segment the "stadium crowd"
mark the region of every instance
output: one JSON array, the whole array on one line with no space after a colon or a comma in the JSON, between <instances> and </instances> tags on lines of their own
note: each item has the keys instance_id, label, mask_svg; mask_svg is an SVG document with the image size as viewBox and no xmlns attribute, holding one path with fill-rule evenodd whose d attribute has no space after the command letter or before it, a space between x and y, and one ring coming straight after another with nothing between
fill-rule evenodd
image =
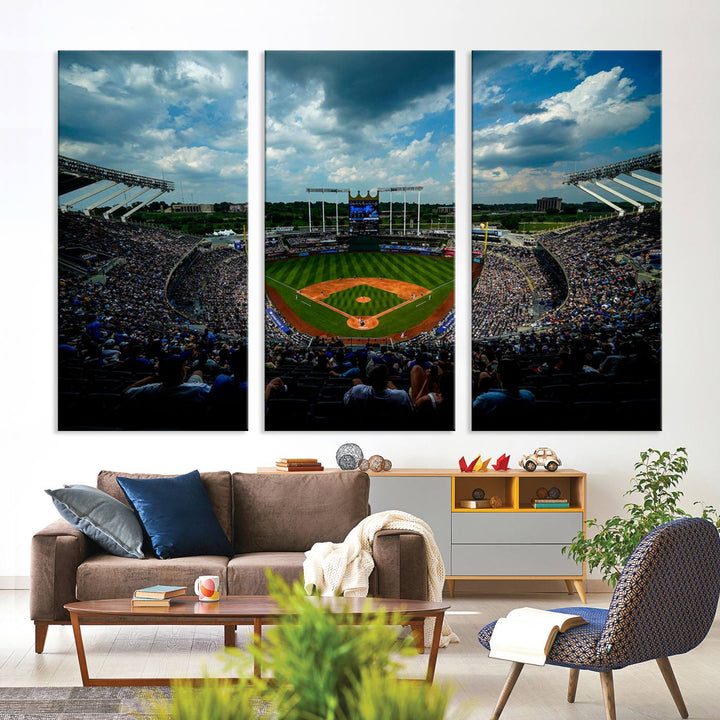
<instances>
[{"instance_id":1,"label":"stadium crowd","mask_svg":"<svg viewBox=\"0 0 720 720\"><path fill-rule=\"evenodd\" d=\"M266 430L302 429L372 429L395 430L426 429L452 429L454 425L454 346L450 343L426 343L417 338L392 345L382 345L372 342L357 345L345 344L340 338L318 338L309 343L295 344L286 338L286 342L268 342L266 358Z\"/></svg>"},{"instance_id":2,"label":"stadium crowd","mask_svg":"<svg viewBox=\"0 0 720 720\"><path fill-rule=\"evenodd\" d=\"M568 294L564 302L536 319L528 330L473 337L473 429L521 429L525 427L543 427L547 429L655 429L659 427L660 373L660 287L647 258L660 247L660 211L648 211L642 214L604 220L561 232L545 233L538 241L561 264L568 281ZM489 403L486 394L503 390L506 401L501 409ZM503 382L501 362L508 378Z\"/></svg>"},{"instance_id":3,"label":"stadium crowd","mask_svg":"<svg viewBox=\"0 0 720 720\"><path fill-rule=\"evenodd\" d=\"M78 248L112 258L99 274L77 274L60 264L59 277L59 425L61 429L91 428L150 429L246 429L247 355L245 326L221 303L208 309L215 325L193 324L167 301L166 288L173 271L197 246L201 239L162 229L128 225L72 213L59 213L59 250Z\"/></svg>"}]
</instances>

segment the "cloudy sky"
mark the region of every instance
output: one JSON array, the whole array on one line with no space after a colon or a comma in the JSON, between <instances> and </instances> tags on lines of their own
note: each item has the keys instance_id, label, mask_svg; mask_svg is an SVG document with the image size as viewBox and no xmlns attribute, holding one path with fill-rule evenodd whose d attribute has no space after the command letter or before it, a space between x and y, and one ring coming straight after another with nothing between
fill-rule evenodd
<instances>
[{"instance_id":1,"label":"cloudy sky","mask_svg":"<svg viewBox=\"0 0 720 720\"><path fill-rule=\"evenodd\" d=\"M661 149L661 56L659 52L477 52L473 53L473 202L534 202L540 196L559 196L572 203L593 200L588 194L561 183L565 173L606 164Z\"/></svg>"},{"instance_id":2,"label":"cloudy sky","mask_svg":"<svg viewBox=\"0 0 720 720\"><path fill-rule=\"evenodd\" d=\"M422 201L454 203L453 174L454 158L454 61L452 52L267 52L266 60L266 200L271 201L306 200L306 187L340 187L363 192L379 187L397 185L423 185Z\"/></svg>"},{"instance_id":3,"label":"cloudy sky","mask_svg":"<svg viewBox=\"0 0 720 720\"><path fill-rule=\"evenodd\" d=\"M242 52L59 52L59 153L72 158L115 169L175 181L175 192L160 197L167 202L215 202L243 202L247 200L247 54Z\"/></svg>"}]
</instances>

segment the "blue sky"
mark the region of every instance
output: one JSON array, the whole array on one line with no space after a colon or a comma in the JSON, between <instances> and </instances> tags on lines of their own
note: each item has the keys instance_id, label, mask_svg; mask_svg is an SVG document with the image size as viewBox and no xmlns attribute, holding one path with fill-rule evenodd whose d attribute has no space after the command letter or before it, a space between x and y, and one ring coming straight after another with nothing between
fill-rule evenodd
<instances>
[{"instance_id":1,"label":"blue sky","mask_svg":"<svg viewBox=\"0 0 720 720\"><path fill-rule=\"evenodd\" d=\"M341 187L363 192L380 187L398 185L423 185L422 202L454 203L454 60L452 52L309 52L267 52L266 58L266 200L271 201L306 200L306 187Z\"/></svg>"},{"instance_id":2,"label":"blue sky","mask_svg":"<svg viewBox=\"0 0 720 720\"><path fill-rule=\"evenodd\" d=\"M175 182L175 193L162 195L160 201L209 203L225 201L242 202L247 201L247 54L243 52L98 52L59 52L59 153L79 160L132 173L167 179Z\"/></svg>"},{"instance_id":3,"label":"blue sky","mask_svg":"<svg viewBox=\"0 0 720 720\"><path fill-rule=\"evenodd\" d=\"M540 196L559 196L572 203L593 200L589 195L561 183L565 173L606 164L661 149L661 53L648 51L544 52L480 52L473 52L473 201L481 203L534 202Z\"/></svg>"}]
</instances>

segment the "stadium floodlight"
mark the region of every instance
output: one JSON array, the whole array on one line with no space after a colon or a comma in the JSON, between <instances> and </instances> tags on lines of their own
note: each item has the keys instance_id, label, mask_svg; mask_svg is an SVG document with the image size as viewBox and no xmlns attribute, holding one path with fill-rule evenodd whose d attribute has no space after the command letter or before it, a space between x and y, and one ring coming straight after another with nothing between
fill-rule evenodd
<instances>
[{"instance_id":1,"label":"stadium floodlight","mask_svg":"<svg viewBox=\"0 0 720 720\"><path fill-rule=\"evenodd\" d=\"M108 180L126 185L130 187L138 186L161 189L165 192L170 192L174 190L174 182L119 171L94 165L59 155L58 160L58 173L90 178L95 181Z\"/></svg>"},{"instance_id":2,"label":"stadium floodlight","mask_svg":"<svg viewBox=\"0 0 720 720\"><path fill-rule=\"evenodd\" d=\"M322 230L324 234L326 229L325 224L324 192L336 193L336 234L339 234L338 200L337 193L350 193L350 188L324 188L306 188L306 192L308 193L308 205L309 231L312 232L311 205L310 193L321 193L322 211Z\"/></svg>"},{"instance_id":3,"label":"stadium floodlight","mask_svg":"<svg viewBox=\"0 0 720 720\"><path fill-rule=\"evenodd\" d=\"M377 190L378 194L381 192L390 192L390 234L392 234L392 193L398 191L403 191L403 235L406 234L407 201L406 196L407 191L418 191L418 198L417 202L418 206L418 220L417 235L420 235L420 193L423 189L423 186L392 186L394 187L378 188Z\"/></svg>"},{"instance_id":4,"label":"stadium floodlight","mask_svg":"<svg viewBox=\"0 0 720 720\"><path fill-rule=\"evenodd\" d=\"M661 175L662 167L662 154L660 150L651 153L615 163L571 173L565 176L562 184L576 185L580 182L606 178L612 179L621 174L629 174L637 170L646 170Z\"/></svg>"}]
</instances>

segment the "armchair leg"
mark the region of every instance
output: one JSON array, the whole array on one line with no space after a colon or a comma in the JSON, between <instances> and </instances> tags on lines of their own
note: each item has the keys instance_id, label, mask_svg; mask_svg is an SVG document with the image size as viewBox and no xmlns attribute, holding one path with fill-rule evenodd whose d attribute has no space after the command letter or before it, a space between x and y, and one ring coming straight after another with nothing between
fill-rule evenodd
<instances>
[{"instance_id":1,"label":"armchair leg","mask_svg":"<svg viewBox=\"0 0 720 720\"><path fill-rule=\"evenodd\" d=\"M513 662L491 718L491 720L498 720L511 693L522 669L523 669L523 663Z\"/></svg>"},{"instance_id":2,"label":"armchair leg","mask_svg":"<svg viewBox=\"0 0 720 720\"><path fill-rule=\"evenodd\" d=\"M606 714L606 720L616 720L616 714L614 692L614 686L612 672L612 670L600 673L601 684L602 688Z\"/></svg>"},{"instance_id":3,"label":"armchair leg","mask_svg":"<svg viewBox=\"0 0 720 720\"><path fill-rule=\"evenodd\" d=\"M571 668L570 670L568 688L567 695L567 699L568 703L574 703L575 699L578 682L579 674L579 669Z\"/></svg>"},{"instance_id":4,"label":"armchair leg","mask_svg":"<svg viewBox=\"0 0 720 720\"><path fill-rule=\"evenodd\" d=\"M688 718L688 712L682 696L669 660L667 657L655 659L658 665L668 688L679 712L682 718Z\"/></svg>"},{"instance_id":5,"label":"armchair leg","mask_svg":"<svg viewBox=\"0 0 720 720\"><path fill-rule=\"evenodd\" d=\"M35 652L39 654L43 652L49 626L48 622L35 621Z\"/></svg>"}]
</instances>

